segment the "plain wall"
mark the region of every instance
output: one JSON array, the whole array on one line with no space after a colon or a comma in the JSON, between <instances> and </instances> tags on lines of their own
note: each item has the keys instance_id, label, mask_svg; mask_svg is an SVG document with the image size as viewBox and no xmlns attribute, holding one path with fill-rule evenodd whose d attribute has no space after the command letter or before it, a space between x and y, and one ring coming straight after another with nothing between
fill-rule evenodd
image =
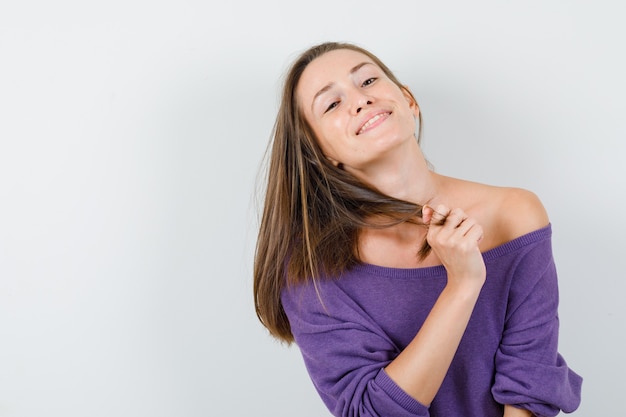
<instances>
[{"instance_id":1,"label":"plain wall","mask_svg":"<svg viewBox=\"0 0 626 417\"><path fill-rule=\"evenodd\" d=\"M288 348L272 340L255 318L252 296L252 263L258 216L253 196L259 167L274 123L281 78L291 60L306 47L325 40L352 41L378 54L414 92L423 111L425 126L424 150L439 173L488 183L528 188L537 193L547 207L553 226L555 255L560 276L561 351L573 369L584 376L583 401L576 417L616 416L622 409L626 310L624 296L626 110L624 5L620 1L432 2L329 1L301 2L282 0L225 2L121 0L98 2L32 0L0 3L0 417L64 416L329 416L308 378L297 347Z\"/></svg>"}]
</instances>

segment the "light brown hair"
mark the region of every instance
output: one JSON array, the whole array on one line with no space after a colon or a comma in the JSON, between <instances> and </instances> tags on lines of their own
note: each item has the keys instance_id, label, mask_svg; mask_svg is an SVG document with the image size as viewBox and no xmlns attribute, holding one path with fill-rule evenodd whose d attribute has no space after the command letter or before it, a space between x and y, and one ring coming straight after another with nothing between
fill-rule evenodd
<instances>
[{"instance_id":1,"label":"light brown hair","mask_svg":"<svg viewBox=\"0 0 626 417\"><path fill-rule=\"evenodd\" d=\"M361 181L338 166L334 166L324 155L297 102L296 90L302 74L309 63L325 53L339 49L349 49L366 55L400 88L412 95L377 57L366 50L353 44L330 42L311 47L297 58L286 75L268 159L267 184L254 261L254 297L257 316L273 336L288 343L293 341L290 325L279 298L284 287L312 280L315 285L322 276L336 276L359 262L357 242L360 229L366 227L386 227L408 221L416 222L421 216L421 206L387 196ZM424 257L430 249L425 242L418 256ZM417 142L421 139L422 123L420 111Z\"/></svg>"}]
</instances>

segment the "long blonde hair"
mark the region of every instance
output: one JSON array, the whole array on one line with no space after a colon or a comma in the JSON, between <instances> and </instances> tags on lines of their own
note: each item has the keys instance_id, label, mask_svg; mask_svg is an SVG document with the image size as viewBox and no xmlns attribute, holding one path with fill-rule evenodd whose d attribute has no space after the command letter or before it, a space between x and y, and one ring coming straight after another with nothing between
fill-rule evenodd
<instances>
[{"instance_id":1,"label":"long blonde hair","mask_svg":"<svg viewBox=\"0 0 626 417\"><path fill-rule=\"evenodd\" d=\"M315 283L323 276L336 276L359 262L357 242L359 230L364 227L386 227L406 221L415 221L421 217L421 206L385 195L329 162L322 152L312 131L300 110L296 97L296 90L302 74L310 62L328 52L339 49L347 49L359 52L371 58L397 86L411 94L376 56L353 44L330 42L311 47L297 58L286 75L269 154L267 174L267 185L254 262L254 297L257 316L273 336L288 343L293 341L290 325L280 300L281 293L285 285L293 285L311 280ZM417 142L421 139L422 122L420 112ZM428 253L429 248L426 242L420 251L422 257ZM373 222L373 218L386 220Z\"/></svg>"}]
</instances>

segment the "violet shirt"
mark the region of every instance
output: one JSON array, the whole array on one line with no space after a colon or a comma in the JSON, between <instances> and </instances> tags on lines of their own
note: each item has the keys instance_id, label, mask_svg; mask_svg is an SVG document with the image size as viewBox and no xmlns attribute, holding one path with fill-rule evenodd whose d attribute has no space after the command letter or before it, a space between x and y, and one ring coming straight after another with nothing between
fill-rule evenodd
<instances>
[{"instance_id":1,"label":"violet shirt","mask_svg":"<svg viewBox=\"0 0 626 417\"><path fill-rule=\"evenodd\" d=\"M360 264L336 278L322 279L317 285L323 305L312 282L283 290L282 302L310 376L323 401L335 416L362 416L502 417L504 403L529 410L538 416L555 416L561 411L572 412L579 406L582 378L569 368L557 350L559 321L557 313L558 299L557 276L551 249L551 227L547 226L483 253L487 271L487 277L453 361L439 391L429 407L413 399L389 378L384 369L416 335L447 282L444 266L409 269L402 269Z\"/></svg>"}]
</instances>

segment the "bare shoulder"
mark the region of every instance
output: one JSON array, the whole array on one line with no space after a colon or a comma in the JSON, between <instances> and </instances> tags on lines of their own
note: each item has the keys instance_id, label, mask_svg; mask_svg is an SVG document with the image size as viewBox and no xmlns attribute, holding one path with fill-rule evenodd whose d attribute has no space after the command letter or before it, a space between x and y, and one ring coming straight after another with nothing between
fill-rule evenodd
<instances>
[{"instance_id":1,"label":"bare shoulder","mask_svg":"<svg viewBox=\"0 0 626 417\"><path fill-rule=\"evenodd\" d=\"M458 197L451 205L461 207L481 224L485 235L481 245L481 250L487 250L544 227L549 224L547 212L537 195L530 191L519 188L495 186L452 178L441 177L450 192Z\"/></svg>"},{"instance_id":2,"label":"bare shoulder","mask_svg":"<svg viewBox=\"0 0 626 417\"><path fill-rule=\"evenodd\" d=\"M544 227L548 225L549 221L548 215L540 199L531 191L519 188L494 188L494 214L493 218L497 239L502 243L509 241Z\"/></svg>"}]
</instances>

